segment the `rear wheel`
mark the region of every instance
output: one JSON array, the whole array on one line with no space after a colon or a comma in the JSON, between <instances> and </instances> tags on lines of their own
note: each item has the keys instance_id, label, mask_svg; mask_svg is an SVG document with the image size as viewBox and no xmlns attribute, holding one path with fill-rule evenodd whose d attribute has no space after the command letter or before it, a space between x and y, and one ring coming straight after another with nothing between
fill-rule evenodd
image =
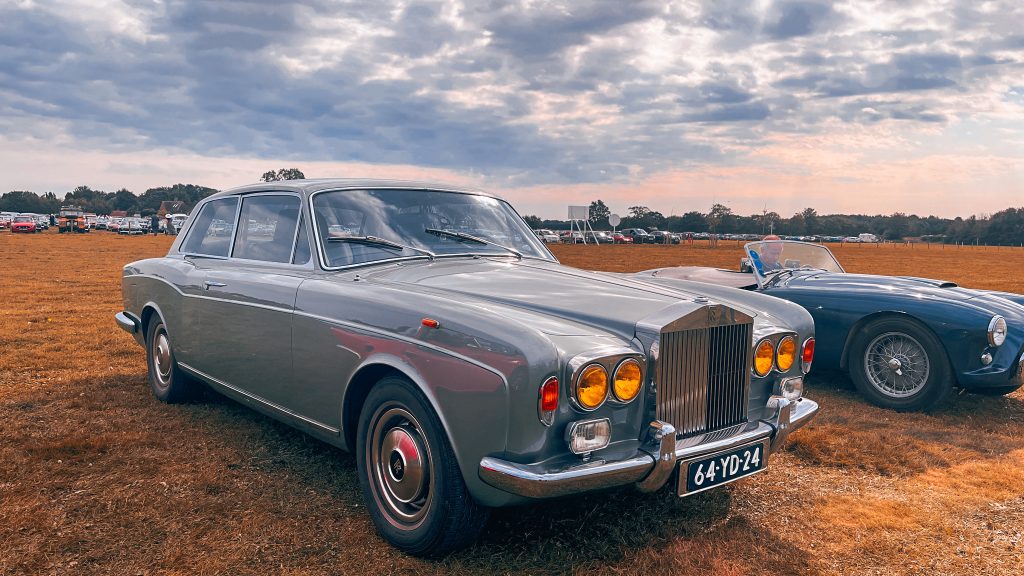
<instances>
[{"instance_id":1,"label":"rear wheel","mask_svg":"<svg viewBox=\"0 0 1024 576\"><path fill-rule=\"evenodd\" d=\"M156 317L149 325L146 340L147 346L148 380L153 394L160 400L167 403L179 403L190 399L195 393L195 382L182 372L175 359L169 336L163 321Z\"/></svg>"},{"instance_id":2,"label":"rear wheel","mask_svg":"<svg viewBox=\"0 0 1024 576\"><path fill-rule=\"evenodd\" d=\"M870 402L882 407L901 411L928 410L935 407L948 398L953 388L952 372L942 345L931 332L914 321L896 318L882 318L869 323L858 334L851 347L849 365L851 378L858 389Z\"/></svg>"},{"instance_id":3,"label":"rear wheel","mask_svg":"<svg viewBox=\"0 0 1024 576\"><path fill-rule=\"evenodd\" d=\"M439 557L470 544L482 529L489 511L475 502L468 492L456 459L439 419L421 392L405 378L387 377L377 383L368 395L360 415L357 442L357 458L361 488L371 517L379 533L394 546L412 555L431 557Z\"/></svg>"}]
</instances>

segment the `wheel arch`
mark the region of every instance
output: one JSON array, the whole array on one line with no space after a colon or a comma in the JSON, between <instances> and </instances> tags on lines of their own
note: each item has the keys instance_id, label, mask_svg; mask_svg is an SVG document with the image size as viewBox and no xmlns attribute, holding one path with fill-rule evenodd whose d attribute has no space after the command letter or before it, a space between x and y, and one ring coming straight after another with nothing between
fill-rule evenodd
<instances>
[{"instance_id":1,"label":"wheel arch","mask_svg":"<svg viewBox=\"0 0 1024 576\"><path fill-rule=\"evenodd\" d=\"M500 397L486 395L484 402L490 404L490 411L482 404L479 392L473 392L473 399L462 399L448 391L436 390L418 367L401 357L390 355L377 355L369 358L355 370L347 385L342 397L341 416L340 445L352 453L356 453L359 418L370 392L379 381L388 376L397 376L407 379L423 396L440 421L442 429L454 453L469 491L480 503L492 506L502 505L516 499L510 495L484 483L478 476L478 468L481 458L487 455L504 453L507 442L508 400L504 380L494 373L468 362L463 363L467 370L482 377L491 376L496 388L501 390ZM485 425L479 423L480 415L489 412L495 416ZM469 404L478 407L473 417L465 417L464 411Z\"/></svg>"},{"instance_id":2,"label":"wheel arch","mask_svg":"<svg viewBox=\"0 0 1024 576\"><path fill-rule=\"evenodd\" d=\"M935 331L923 321L915 316L906 312L888 310L890 311L880 311L869 314L859 319L852 325L847 334L840 361L840 368L845 371L849 371L849 353L858 334L869 324L877 320L888 319L894 319L912 323L931 334L939 344L946 358L947 363L950 362L950 356L945 344Z\"/></svg>"}]
</instances>

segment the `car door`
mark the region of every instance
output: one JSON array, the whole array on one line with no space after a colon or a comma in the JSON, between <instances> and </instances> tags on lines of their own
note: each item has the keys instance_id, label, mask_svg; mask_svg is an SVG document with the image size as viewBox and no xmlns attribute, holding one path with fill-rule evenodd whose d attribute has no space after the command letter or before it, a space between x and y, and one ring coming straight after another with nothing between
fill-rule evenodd
<instances>
[{"instance_id":1,"label":"car door","mask_svg":"<svg viewBox=\"0 0 1024 576\"><path fill-rule=\"evenodd\" d=\"M229 259L207 261L203 267L204 297L200 299L203 351L210 374L226 385L274 407L289 410L294 405L289 386L292 379L292 330L294 305L298 287L308 275L310 267L292 263L301 208L299 195L284 193L261 193L242 196Z\"/></svg>"},{"instance_id":2,"label":"car door","mask_svg":"<svg viewBox=\"0 0 1024 576\"><path fill-rule=\"evenodd\" d=\"M202 323L202 317L206 306L204 300L208 286L204 284L208 269L216 263L227 259L230 252L231 236L223 234L221 222L233 223L236 219L239 200L236 195L211 200L198 207L199 213L187 231L179 250L188 266L183 266L183 280L176 282L177 288L182 294L179 316L165 318L175 346L175 353L179 361L205 374L213 374L216 370L209 356L203 352L207 349ZM124 228L129 224L125 221L118 224Z\"/></svg>"}]
</instances>

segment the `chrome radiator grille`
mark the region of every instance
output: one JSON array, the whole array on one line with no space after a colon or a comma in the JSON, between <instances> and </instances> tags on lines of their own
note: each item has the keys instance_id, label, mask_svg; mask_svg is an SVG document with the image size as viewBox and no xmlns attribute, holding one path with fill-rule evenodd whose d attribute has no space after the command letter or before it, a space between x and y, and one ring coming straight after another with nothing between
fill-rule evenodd
<instances>
[{"instance_id":1,"label":"chrome radiator grille","mask_svg":"<svg viewBox=\"0 0 1024 576\"><path fill-rule=\"evenodd\" d=\"M726 427L745 421L750 382L750 368L752 360L752 322L727 325L706 327L661 333L659 345L660 354L657 363L657 419L673 424L680 435L689 436Z\"/></svg>"}]
</instances>

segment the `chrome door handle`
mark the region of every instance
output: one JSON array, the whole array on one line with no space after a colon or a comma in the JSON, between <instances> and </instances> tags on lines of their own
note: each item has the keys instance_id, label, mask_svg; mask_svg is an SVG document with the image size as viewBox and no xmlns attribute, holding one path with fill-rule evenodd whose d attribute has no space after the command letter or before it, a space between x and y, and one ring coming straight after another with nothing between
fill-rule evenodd
<instances>
[{"instance_id":1,"label":"chrome door handle","mask_svg":"<svg viewBox=\"0 0 1024 576\"><path fill-rule=\"evenodd\" d=\"M203 284L205 290L209 290L212 287L225 287L226 285L225 283L206 280Z\"/></svg>"}]
</instances>

